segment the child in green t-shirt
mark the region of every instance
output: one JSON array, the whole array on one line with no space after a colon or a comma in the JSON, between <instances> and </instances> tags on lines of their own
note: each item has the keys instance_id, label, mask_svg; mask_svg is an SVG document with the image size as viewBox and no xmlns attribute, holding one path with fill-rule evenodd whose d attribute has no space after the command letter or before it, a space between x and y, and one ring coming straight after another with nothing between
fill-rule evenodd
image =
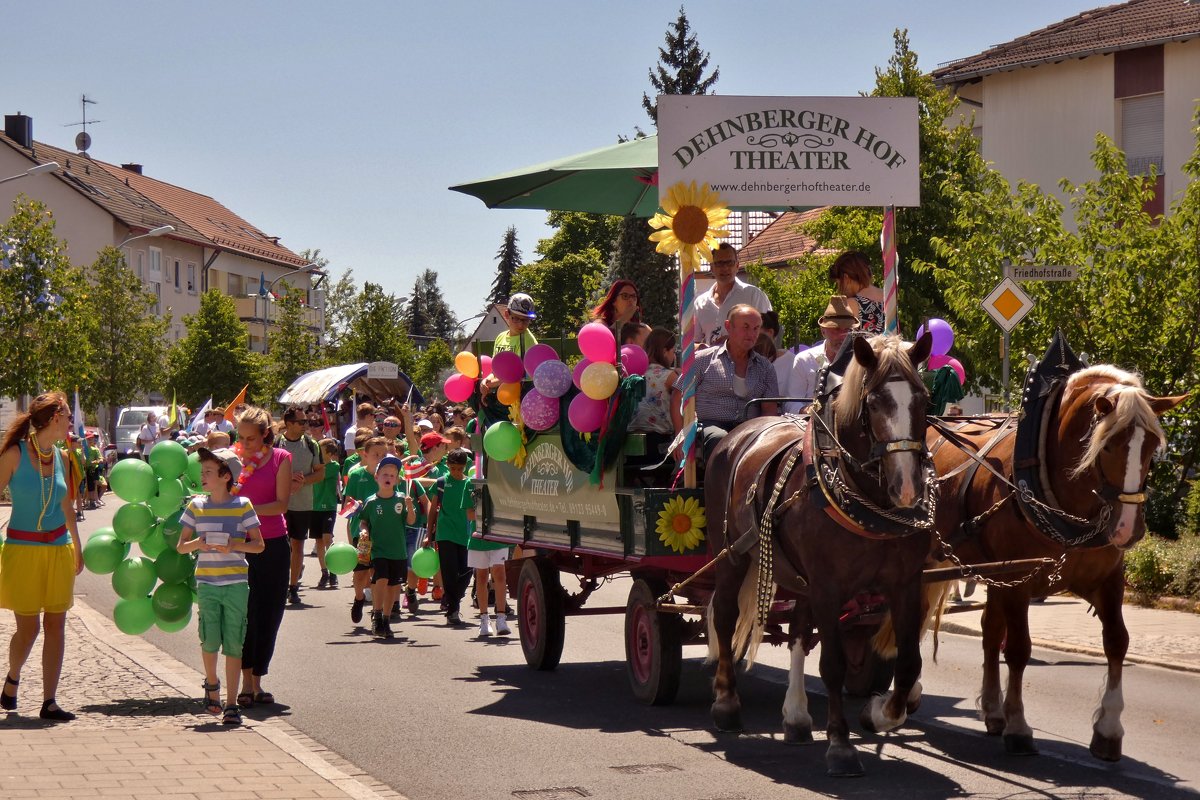
<instances>
[{"instance_id":1,"label":"child in green t-shirt","mask_svg":"<svg viewBox=\"0 0 1200 800\"><path fill-rule=\"evenodd\" d=\"M400 585L407 571L406 525L415 523L416 515L412 497L405 492L402 485L397 493L397 484L403 465L399 458L393 455L386 455L379 461L375 475L378 491L365 501L359 515L359 523L363 532L369 536L371 543L371 564L374 572L373 599L373 635L391 640L394 636L389 623L389 610L398 595Z\"/></svg>"},{"instance_id":2,"label":"child in green t-shirt","mask_svg":"<svg viewBox=\"0 0 1200 800\"><path fill-rule=\"evenodd\" d=\"M337 510L341 493L341 480L340 465L337 460L339 448L336 440L327 438L320 441L319 445L325 465L323 478L313 486L313 513L322 535L315 544L315 550L321 570L321 577L318 584L318 589L338 589L337 576L328 572L325 560L325 554L332 541Z\"/></svg>"},{"instance_id":3,"label":"child in green t-shirt","mask_svg":"<svg viewBox=\"0 0 1200 800\"><path fill-rule=\"evenodd\" d=\"M454 626L461 624L460 605L468 584L470 574L467 564L467 546L470 536L470 527L475 517L472 481L465 474L470 455L466 450L455 450L447 456L448 475L437 479L433 492L429 517L429 531L426 542L437 540L447 611L447 623Z\"/></svg>"},{"instance_id":4,"label":"child in green t-shirt","mask_svg":"<svg viewBox=\"0 0 1200 800\"><path fill-rule=\"evenodd\" d=\"M357 547L359 543L359 513L363 502L377 492L378 488L374 475L375 469L386 454L386 443L382 437L369 436L361 432L356 438L356 448L361 455L361 462L348 472L344 491L348 509L352 509L348 520L347 539ZM371 572L369 562L365 563L361 560L355 568L353 574L354 599L351 611L351 620L356 624L361 622L366 590L370 582ZM379 603L377 597L372 602Z\"/></svg>"}]
</instances>

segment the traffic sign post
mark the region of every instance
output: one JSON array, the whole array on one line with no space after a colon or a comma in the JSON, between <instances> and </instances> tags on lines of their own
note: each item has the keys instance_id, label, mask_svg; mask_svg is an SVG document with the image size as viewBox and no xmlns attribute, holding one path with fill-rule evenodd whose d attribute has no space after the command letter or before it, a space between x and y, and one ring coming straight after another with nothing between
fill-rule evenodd
<instances>
[{"instance_id":1,"label":"traffic sign post","mask_svg":"<svg viewBox=\"0 0 1200 800\"><path fill-rule=\"evenodd\" d=\"M1034 307L1034 302L1009 275L1013 268L1006 260L1004 267L1005 276L982 303L983 308L1003 330L1002 347L1002 387L1005 411L1010 410L1009 393L1011 331L1028 313Z\"/></svg>"}]
</instances>

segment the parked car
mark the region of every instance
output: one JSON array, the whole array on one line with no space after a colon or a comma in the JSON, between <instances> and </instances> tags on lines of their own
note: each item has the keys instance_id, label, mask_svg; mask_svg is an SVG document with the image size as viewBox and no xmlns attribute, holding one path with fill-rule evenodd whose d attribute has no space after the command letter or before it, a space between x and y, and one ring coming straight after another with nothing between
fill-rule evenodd
<instances>
[{"instance_id":1,"label":"parked car","mask_svg":"<svg viewBox=\"0 0 1200 800\"><path fill-rule=\"evenodd\" d=\"M115 448L118 459L140 455L140 449L137 442L137 436L141 427L146 421L148 414L152 412L159 418L165 418L169 412L169 406L131 406L120 409L117 420ZM181 414L180 427L186 427L187 421L186 416Z\"/></svg>"}]
</instances>

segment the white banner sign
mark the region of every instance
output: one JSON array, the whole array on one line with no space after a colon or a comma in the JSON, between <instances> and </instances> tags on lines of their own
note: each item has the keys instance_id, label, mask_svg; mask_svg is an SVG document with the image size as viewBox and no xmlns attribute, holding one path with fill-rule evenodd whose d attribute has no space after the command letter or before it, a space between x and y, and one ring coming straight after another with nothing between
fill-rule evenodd
<instances>
[{"instance_id":1,"label":"white banner sign","mask_svg":"<svg viewBox=\"0 0 1200 800\"><path fill-rule=\"evenodd\" d=\"M678 182L708 183L733 208L784 208L829 205L870 206L919 206L918 108L916 98L695 96L663 95L658 98L659 198Z\"/></svg>"}]
</instances>

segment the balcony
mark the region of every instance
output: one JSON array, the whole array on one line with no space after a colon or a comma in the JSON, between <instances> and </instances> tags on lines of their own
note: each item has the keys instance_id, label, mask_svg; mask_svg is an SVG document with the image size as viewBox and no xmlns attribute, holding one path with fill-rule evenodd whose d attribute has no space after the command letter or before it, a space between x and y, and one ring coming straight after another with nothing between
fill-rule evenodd
<instances>
[{"instance_id":1,"label":"balcony","mask_svg":"<svg viewBox=\"0 0 1200 800\"><path fill-rule=\"evenodd\" d=\"M278 311L278 304L272 300L266 300L258 295L234 298L238 315L241 320L251 324L261 326L263 321L263 310L265 306L267 324L271 325L275 324ZM309 329L317 333L322 332L322 312L317 309L304 306L301 310L301 321ZM257 335L262 328L254 328L252 334Z\"/></svg>"}]
</instances>

